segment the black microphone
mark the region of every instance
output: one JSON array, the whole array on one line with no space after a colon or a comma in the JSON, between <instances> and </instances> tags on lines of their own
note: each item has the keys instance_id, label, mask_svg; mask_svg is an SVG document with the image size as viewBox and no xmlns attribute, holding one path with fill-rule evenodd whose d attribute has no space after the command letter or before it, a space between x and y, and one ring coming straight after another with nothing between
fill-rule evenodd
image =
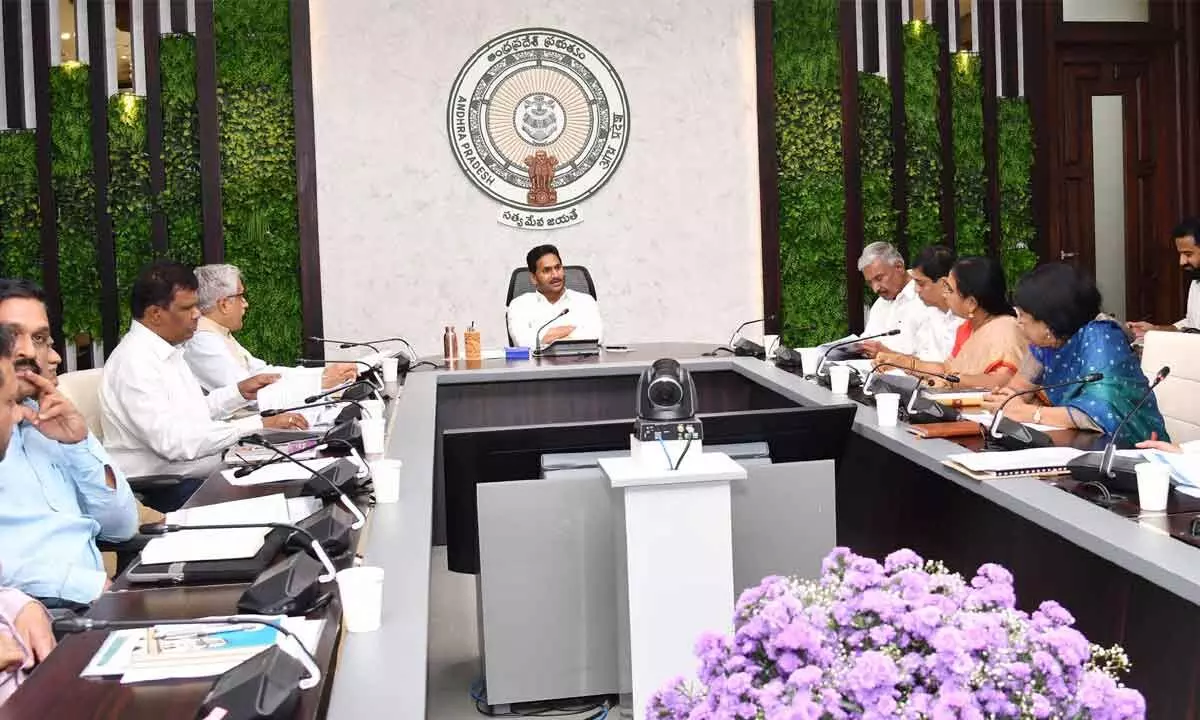
<instances>
[{"instance_id":1,"label":"black microphone","mask_svg":"<svg viewBox=\"0 0 1200 720\"><path fill-rule=\"evenodd\" d=\"M362 346L374 348L377 345L389 342L401 342L407 347L415 360L417 356L415 349L408 340L402 337L389 337L365 342L354 342L348 341L340 342L339 347L345 349L358 346ZM327 341L330 342L338 342L336 341Z\"/></svg>"},{"instance_id":2,"label":"black microphone","mask_svg":"<svg viewBox=\"0 0 1200 720\"><path fill-rule=\"evenodd\" d=\"M946 374L940 373L902 366L891 362L885 362L876 364L863 383L863 394L871 395L870 386L873 380L879 373L880 368L886 367L890 367L903 370L907 373L915 373L928 378L927 383L930 388L934 386L933 379L935 378L943 380L951 384L958 384L961 380L959 376L952 374Z\"/></svg>"},{"instance_id":3,"label":"black microphone","mask_svg":"<svg viewBox=\"0 0 1200 720\"><path fill-rule=\"evenodd\" d=\"M310 336L305 339L311 342L317 342L329 344L338 344L341 348L360 347L366 347L379 354L379 349L373 343L350 341L333 339L315 336Z\"/></svg>"},{"instance_id":4,"label":"black microphone","mask_svg":"<svg viewBox=\"0 0 1200 720\"><path fill-rule=\"evenodd\" d=\"M829 356L832 351L838 348L851 345L878 338L892 336L900 334L901 330L897 328L873 335L858 338L850 340L846 340L830 345L822 355L813 374L815 376L821 376L820 372Z\"/></svg>"},{"instance_id":5,"label":"black microphone","mask_svg":"<svg viewBox=\"0 0 1200 720\"><path fill-rule=\"evenodd\" d=\"M863 394L869 396L874 394L869 387L878 376L883 384L900 394L907 422L911 424L921 424L957 420L961 414L958 410L944 406L933 400L922 397L921 386L935 387L934 378L941 379L952 384L960 383L960 377L954 374L940 373L905 367L885 361L875 366L863 382ZM879 373L879 369L885 367L894 367L929 378L910 388L896 386L887 377ZM918 402L923 401L923 405L918 408Z\"/></svg>"},{"instance_id":6,"label":"black microphone","mask_svg":"<svg viewBox=\"0 0 1200 720\"><path fill-rule=\"evenodd\" d=\"M314 477L318 477L336 493L342 503L355 519L352 529L360 529L365 522L365 518L351 499L331 480L291 454L286 452L260 435L254 434L242 437L242 442L246 444L255 445L271 450L309 472Z\"/></svg>"},{"instance_id":7,"label":"black microphone","mask_svg":"<svg viewBox=\"0 0 1200 720\"><path fill-rule=\"evenodd\" d=\"M288 523L268 522L261 523L233 524L182 524L154 523L141 525L138 530L138 534L150 536L160 536L169 533L190 530L214 530L248 528L266 528L287 530L305 537L309 542L315 556L327 573L318 579L322 582L332 582L337 571L322 544L313 534L300 526Z\"/></svg>"},{"instance_id":8,"label":"black microphone","mask_svg":"<svg viewBox=\"0 0 1200 720\"><path fill-rule=\"evenodd\" d=\"M365 414L371 415L360 402L353 400L332 400L334 401L316 402L312 402L294 407L264 410L259 413L261 417L267 418L298 410L336 405L347 404L355 406Z\"/></svg>"},{"instance_id":9,"label":"black microphone","mask_svg":"<svg viewBox=\"0 0 1200 720\"><path fill-rule=\"evenodd\" d=\"M988 429L988 438L997 440L1000 446L1012 450L1052 446L1053 442L1048 435L1017 422L1005 419L1003 415L1004 408L1016 398L1035 394L1047 390L1081 384L1087 384L1101 381L1104 377L1102 373L1092 373L1083 377L1049 385L1043 385L1013 394L999 406ZM999 432L1003 426L1004 432Z\"/></svg>"},{"instance_id":10,"label":"black microphone","mask_svg":"<svg viewBox=\"0 0 1200 720\"><path fill-rule=\"evenodd\" d=\"M212 717L211 713L219 709L225 711L219 715L227 720L286 716L299 698L298 690L308 690L320 684L322 675L314 657L295 634L274 617L246 614L185 619L161 620L101 620L70 615L52 620L52 631L57 635L107 630L140 629L166 625L253 625L273 628L299 648L299 657L292 656L278 644L255 655L219 676L202 703L202 717Z\"/></svg>"},{"instance_id":11,"label":"black microphone","mask_svg":"<svg viewBox=\"0 0 1200 720\"><path fill-rule=\"evenodd\" d=\"M378 394L378 389L374 384L367 380L358 380L352 383L336 387L308 397L304 398L304 403L317 403L323 398L338 392L343 392L355 387L360 387L365 386L370 387L375 394ZM342 402L354 402L349 400L343 400Z\"/></svg>"},{"instance_id":12,"label":"black microphone","mask_svg":"<svg viewBox=\"0 0 1200 720\"><path fill-rule=\"evenodd\" d=\"M569 313L570 307L564 309L545 323L538 329L536 337L536 345L534 353L536 355L540 354L542 350L542 343L541 339L543 330L555 321Z\"/></svg>"},{"instance_id":13,"label":"black microphone","mask_svg":"<svg viewBox=\"0 0 1200 720\"><path fill-rule=\"evenodd\" d=\"M1170 375L1170 366L1164 366L1159 371L1132 411L1123 417L1102 452L1091 452L1070 461L1067 466L1073 478L1080 482L1098 482L1115 491L1136 493L1137 486L1135 466L1144 460L1140 458L1116 457L1116 446L1121 431L1130 418L1134 416L1149 399L1159 384Z\"/></svg>"},{"instance_id":14,"label":"black microphone","mask_svg":"<svg viewBox=\"0 0 1200 720\"><path fill-rule=\"evenodd\" d=\"M319 367L323 365L346 363L353 363L364 367L367 372L373 371L376 366L361 360L354 359L331 360L311 358L298 358L296 363L304 367Z\"/></svg>"}]
</instances>

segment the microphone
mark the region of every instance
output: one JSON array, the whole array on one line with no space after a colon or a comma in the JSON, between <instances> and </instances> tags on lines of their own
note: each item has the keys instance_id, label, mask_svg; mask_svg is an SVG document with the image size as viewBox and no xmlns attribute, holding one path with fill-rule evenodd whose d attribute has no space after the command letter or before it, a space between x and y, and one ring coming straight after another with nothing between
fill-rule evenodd
<instances>
[{"instance_id":1,"label":"microphone","mask_svg":"<svg viewBox=\"0 0 1200 720\"><path fill-rule=\"evenodd\" d=\"M352 347L361 346L369 347L373 349L377 345L389 342L402 342L409 350L414 361L417 357L417 353L409 341L402 337L389 337L380 339L363 342L358 342L344 341L339 343L340 349L347 349ZM326 342L339 342L330 340Z\"/></svg>"},{"instance_id":2,"label":"microphone","mask_svg":"<svg viewBox=\"0 0 1200 720\"><path fill-rule=\"evenodd\" d=\"M337 571L322 544L312 533L305 529L291 523L263 522L261 523L233 524L177 524L157 523L141 525L138 530L139 534L151 536L160 536L169 533L190 530L212 530L250 528L266 528L287 530L305 537L309 542L316 559L320 561L326 573L317 579L321 582L332 582Z\"/></svg>"},{"instance_id":3,"label":"microphone","mask_svg":"<svg viewBox=\"0 0 1200 720\"><path fill-rule=\"evenodd\" d=\"M1104 377L1102 373L1092 373L1083 377L1049 385L1038 386L1021 392L1015 393L1004 401L997 410L989 427L987 436L996 440L1003 447L1011 450L1050 446L1054 443L1046 434L1028 427L1021 423L1006 420L1003 414L1004 408L1016 398L1035 394L1047 390L1081 384L1087 384L1101 381ZM1004 433L998 432L1004 423Z\"/></svg>"},{"instance_id":4,"label":"microphone","mask_svg":"<svg viewBox=\"0 0 1200 720\"><path fill-rule=\"evenodd\" d=\"M253 625L273 628L299 649L298 656L293 656L278 644L254 656L219 676L203 702L204 713L221 708L227 711L221 715L225 720L283 716L288 705L294 705L298 698L297 689L308 690L320 684L322 675L314 657L295 634L274 617L244 614L175 620L99 620L87 617L67 616L52 620L52 631L57 635L104 630L139 629L165 625L191 626L220 624L231 625Z\"/></svg>"},{"instance_id":5,"label":"microphone","mask_svg":"<svg viewBox=\"0 0 1200 720\"><path fill-rule=\"evenodd\" d=\"M912 368L907 368L891 362L878 363L867 376L863 384L863 394L868 395L874 394L870 391L870 386L876 376L880 374L879 369L885 367L890 367L903 370L907 373L915 373L928 378L927 383L930 387L934 386L933 379L935 378L943 380L951 384L957 384L961 381L959 376L952 374L946 374Z\"/></svg>"},{"instance_id":6,"label":"microphone","mask_svg":"<svg viewBox=\"0 0 1200 720\"><path fill-rule=\"evenodd\" d=\"M901 330L897 328L888 331L865 337L862 337L850 340L846 340L830 345L822 355L813 376L821 377L821 370L832 351L840 347L851 345L869 340L896 335L900 334Z\"/></svg>"},{"instance_id":7,"label":"microphone","mask_svg":"<svg viewBox=\"0 0 1200 720\"><path fill-rule=\"evenodd\" d=\"M539 355L542 350L542 340L541 342L542 333L550 324L569 313L570 307L564 309L541 326L538 330L536 336L536 345L534 353L535 355Z\"/></svg>"},{"instance_id":8,"label":"microphone","mask_svg":"<svg viewBox=\"0 0 1200 720\"><path fill-rule=\"evenodd\" d=\"M878 376L885 386L892 388L901 395L907 421L911 424L920 424L951 421L960 418L960 413L956 409L946 407L935 401L923 397L921 393L921 385L934 386L934 378L941 379L952 384L960 383L960 377L953 374L934 372L900 366L894 363L884 362L874 367L863 383L863 394L869 396L874 394L869 387ZM929 378L911 387L897 387L878 371L884 367L893 367ZM918 402L923 400L923 405L918 408Z\"/></svg>"},{"instance_id":9,"label":"microphone","mask_svg":"<svg viewBox=\"0 0 1200 720\"><path fill-rule=\"evenodd\" d=\"M259 413L261 417L267 418L298 410L337 405L347 404L355 406L365 415L370 416L370 414L362 404L355 400L333 400L335 401L314 402L292 407L267 410L264 410Z\"/></svg>"},{"instance_id":10,"label":"microphone","mask_svg":"<svg viewBox=\"0 0 1200 720\"><path fill-rule=\"evenodd\" d=\"M372 392L378 395L378 389L374 384L367 380L358 380L352 383L336 387L308 397L304 398L304 403L318 403L321 399L338 392L344 392L352 388L366 386L371 388ZM356 402L349 400L344 400L338 402ZM382 400L382 396L378 399Z\"/></svg>"},{"instance_id":11,"label":"microphone","mask_svg":"<svg viewBox=\"0 0 1200 720\"><path fill-rule=\"evenodd\" d=\"M356 530L361 528L365 522L365 518L351 499L334 482L324 475L314 470L310 466L298 459L294 455L284 451L258 434L252 434L241 439L243 443L259 446L271 450L309 472L314 477L319 477L338 495L341 502L356 520L350 527Z\"/></svg>"},{"instance_id":12,"label":"microphone","mask_svg":"<svg viewBox=\"0 0 1200 720\"><path fill-rule=\"evenodd\" d=\"M333 339L315 336L310 336L305 339L310 342L318 342L328 344L338 344L342 349L353 347L366 347L377 353L381 352L375 344L366 342L359 342Z\"/></svg>"},{"instance_id":13,"label":"microphone","mask_svg":"<svg viewBox=\"0 0 1200 720\"><path fill-rule=\"evenodd\" d=\"M297 363L304 367L319 367L323 365L346 363L353 363L364 367L367 373L374 370L376 366L361 360L356 359L342 360L330 360L311 358L298 358Z\"/></svg>"},{"instance_id":14,"label":"microphone","mask_svg":"<svg viewBox=\"0 0 1200 720\"><path fill-rule=\"evenodd\" d=\"M1067 466L1073 478L1080 482L1098 482L1113 490L1124 492L1136 493L1137 487L1135 465L1142 462L1141 458L1116 457L1117 440L1126 423L1135 415L1154 393L1158 385L1170 375L1170 366L1164 366L1159 371L1132 411L1123 417L1102 452L1090 452L1069 462Z\"/></svg>"}]
</instances>

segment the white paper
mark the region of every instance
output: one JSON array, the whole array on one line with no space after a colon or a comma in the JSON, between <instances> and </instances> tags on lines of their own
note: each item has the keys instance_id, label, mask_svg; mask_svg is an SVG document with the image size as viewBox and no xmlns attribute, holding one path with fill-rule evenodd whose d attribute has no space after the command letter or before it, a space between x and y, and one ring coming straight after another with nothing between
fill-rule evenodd
<instances>
[{"instance_id":1,"label":"white paper","mask_svg":"<svg viewBox=\"0 0 1200 720\"><path fill-rule=\"evenodd\" d=\"M183 530L152 538L141 552L141 563L148 565L195 561L252 558L262 547L264 539L270 528L253 527L218 530ZM286 498L281 492L270 495L178 510L166 515L167 524L190 525L223 524L247 524L269 522L288 523L290 519Z\"/></svg>"},{"instance_id":2,"label":"white paper","mask_svg":"<svg viewBox=\"0 0 1200 720\"><path fill-rule=\"evenodd\" d=\"M108 677L121 675L123 684L178 678L201 678L222 674L257 653L235 654L208 662L191 662L174 666L170 665L130 669L134 651L144 643L147 631L143 629L131 629L112 632L80 675L82 677ZM276 617L270 618L297 635L302 643L311 653L315 653L324 623L323 619L310 620L300 617ZM191 632L202 632L208 629L219 629L215 624L198 622L194 624L159 626L162 630L174 633ZM285 635L277 633L276 643L293 655L299 653Z\"/></svg>"},{"instance_id":3,"label":"white paper","mask_svg":"<svg viewBox=\"0 0 1200 720\"><path fill-rule=\"evenodd\" d=\"M1195 455L1172 453L1165 453L1154 450L1138 451L1144 459L1150 462L1165 464L1170 467L1172 480L1177 490L1196 497L1200 497L1200 456Z\"/></svg>"},{"instance_id":4,"label":"white paper","mask_svg":"<svg viewBox=\"0 0 1200 720\"><path fill-rule=\"evenodd\" d=\"M967 420L978 422L986 428L990 428L994 416L991 412L984 410L967 412L965 411L961 412L961 418ZM1056 426L1042 424L1022 423L1027 427L1042 432L1049 432L1064 429Z\"/></svg>"},{"instance_id":5,"label":"white paper","mask_svg":"<svg viewBox=\"0 0 1200 720\"><path fill-rule=\"evenodd\" d=\"M305 480L311 477L310 473L295 463L284 461L266 465L242 477L236 477L236 468L229 468L221 471L222 476L230 485L242 487L281 482ZM319 471L341 459L349 459L358 466L357 476L361 478L366 476L369 471L367 464L355 450L347 458L334 457L313 458L302 461L315 471Z\"/></svg>"},{"instance_id":6,"label":"white paper","mask_svg":"<svg viewBox=\"0 0 1200 720\"><path fill-rule=\"evenodd\" d=\"M300 496L287 499L289 521L293 524L299 523L323 508L324 504L320 498L311 496Z\"/></svg>"},{"instance_id":7,"label":"white paper","mask_svg":"<svg viewBox=\"0 0 1200 720\"><path fill-rule=\"evenodd\" d=\"M950 455L945 459L973 472L982 473L1025 470L1032 469L1064 467L1072 460L1084 454L1085 451L1067 447L1051 447L1049 448L1036 448L1005 452L965 453Z\"/></svg>"}]
</instances>

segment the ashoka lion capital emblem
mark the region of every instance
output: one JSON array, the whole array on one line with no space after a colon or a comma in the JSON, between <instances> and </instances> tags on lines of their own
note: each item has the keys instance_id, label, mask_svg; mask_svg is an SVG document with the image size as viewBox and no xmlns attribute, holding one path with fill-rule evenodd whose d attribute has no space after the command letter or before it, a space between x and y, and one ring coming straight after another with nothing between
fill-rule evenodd
<instances>
[{"instance_id":1,"label":"ashoka lion capital emblem","mask_svg":"<svg viewBox=\"0 0 1200 720\"><path fill-rule=\"evenodd\" d=\"M564 209L590 196L608 181L623 157L629 130L628 101L622 84L609 61L587 42L560 30L534 28L512 31L482 46L464 65L451 90L447 111L447 130L457 163L482 192L515 209L542 211Z\"/></svg>"}]
</instances>

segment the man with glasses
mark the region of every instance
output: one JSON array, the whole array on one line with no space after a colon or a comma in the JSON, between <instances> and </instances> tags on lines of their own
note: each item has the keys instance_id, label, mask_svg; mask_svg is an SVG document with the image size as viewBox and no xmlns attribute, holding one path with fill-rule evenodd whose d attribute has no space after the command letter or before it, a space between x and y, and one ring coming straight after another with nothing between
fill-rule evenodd
<instances>
[{"instance_id":1,"label":"man with glasses","mask_svg":"<svg viewBox=\"0 0 1200 720\"><path fill-rule=\"evenodd\" d=\"M195 333L185 346L184 356L188 365L206 391L234 384L258 373L284 374L289 368L271 366L254 356L234 338L233 334L243 328L246 313L249 308L245 286L240 271L236 266L225 264L214 264L197 267L194 271L200 287L197 292L198 306L201 316ZM323 387L330 388L356 377L356 366L352 363L337 363L327 366L322 377Z\"/></svg>"},{"instance_id":2,"label":"man with glasses","mask_svg":"<svg viewBox=\"0 0 1200 720\"><path fill-rule=\"evenodd\" d=\"M53 347L42 290L26 280L0 279L0 325L7 327L13 337L12 361L18 383L15 422L7 437L8 447L0 463L0 585L16 588L52 607L82 607L95 600L109 583L95 539L119 541L131 538L137 529L136 501L125 479L92 433L78 409L56 389L51 370L62 360Z\"/></svg>"}]
</instances>

